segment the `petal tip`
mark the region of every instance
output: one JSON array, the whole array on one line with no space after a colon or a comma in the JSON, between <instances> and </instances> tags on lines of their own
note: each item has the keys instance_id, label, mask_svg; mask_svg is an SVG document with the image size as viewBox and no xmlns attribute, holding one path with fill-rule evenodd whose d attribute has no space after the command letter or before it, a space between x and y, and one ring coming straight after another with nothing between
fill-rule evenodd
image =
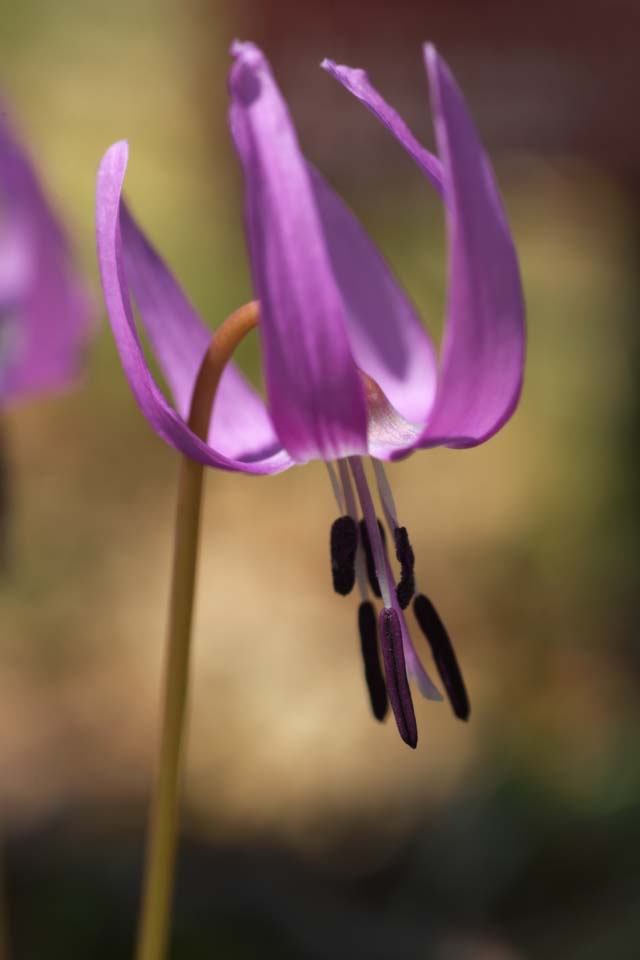
<instances>
[{"instance_id":1,"label":"petal tip","mask_svg":"<svg viewBox=\"0 0 640 960\"><path fill-rule=\"evenodd\" d=\"M343 64L339 64L329 58L325 58L321 63L321 67L327 71L349 89L357 95L363 86L367 85L369 81L367 72L361 68L353 68Z\"/></svg>"},{"instance_id":2,"label":"petal tip","mask_svg":"<svg viewBox=\"0 0 640 960\"><path fill-rule=\"evenodd\" d=\"M422 49L424 62L429 79L433 83L437 82L438 76L443 62L435 46L432 42L424 42Z\"/></svg>"},{"instance_id":3,"label":"petal tip","mask_svg":"<svg viewBox=\"0 0 640 960\"><path fill-rule=\"evenodd\" d=\"M267 65L265 55L253 42L234 40L230 48L230 53L234 59L229 76L229 88L232 96L245 106L249 105L259 98L261 90L261 79L260 74L264 74Z\"/></svg>"},{"instance_id":4,"label":"petal tip","mask_svg":"<svg viewBox=\"0 0 640 960\"><path fill-rule=\"evenodd\" d=\"M435 45L431 41L423 42L422 48L424 57L427 62L435 62L438 58L438 54Z\"/></svg>"},{"instance_id":5,"label":"petal tip","mask_svg":"<svg viewBox=\"0 0 640 960\"><path fill-rule=\"evenodd\" d=\"M256 66L264 60L264 55L258 46L251 41L241 41L235 38L230 47L230 54L236 61L240 61L249 66Z\"/></svg>"},{"instance_id":6,"label":"petal tip","mask_svg":"<svg viewBox=\"0 0 640 960\"><path fill-rule=\"evenodd\" d=\"M107 154L116 153L125 157L128 158L129 144L127 139L124 138L117 141L108 149Z\"/></svg>"},{"instance_id":7,"label":"petal tip","mask_svg":"<svg viewBox=\"0 0 640 960\"><path fill-rule=\"evenodd\" d=\"M121 170L123 174L128 162L129 148L128 142L125 138L112 144L105 153L100 163L99 170L99 175L111 172L115 169Z\"/></svg>"}]
</instances>

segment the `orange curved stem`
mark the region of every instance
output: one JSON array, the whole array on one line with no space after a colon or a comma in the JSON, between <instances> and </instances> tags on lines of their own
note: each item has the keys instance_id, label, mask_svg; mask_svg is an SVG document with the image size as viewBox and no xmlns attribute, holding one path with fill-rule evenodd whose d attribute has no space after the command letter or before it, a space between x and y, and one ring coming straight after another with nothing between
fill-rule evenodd
<instances>
[{"instance_id":1,"label":"orange curved stem","mask_svg":"<svg viewBox=\"0 0 640 960\"><path fill-rule=\"evenodd\" d=\"M239 343L257 325L259 318L259 301L252 301L239 308L228 317L214 334L203 360L195 383L188 423L191 428L201 439L206 440L215 397L221 377L225 367Z\"/></svg>"}]
</instances>

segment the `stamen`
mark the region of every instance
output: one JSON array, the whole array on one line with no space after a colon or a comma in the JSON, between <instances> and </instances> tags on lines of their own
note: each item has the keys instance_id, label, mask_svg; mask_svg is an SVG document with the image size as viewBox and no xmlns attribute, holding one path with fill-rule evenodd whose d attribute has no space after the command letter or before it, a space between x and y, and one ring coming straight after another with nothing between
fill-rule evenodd
<instances>
[{"instance_id":1,"label":"stamen","mask_svg":"<svg viewBox=\"0 0 640 960\"><path fill-rule=\"evenodd\" d=\"M340 459L338 462L338 467L343 488L346 511L356 521L358 514L356 501L346 460Z\"/></svg>"},{"instance_id":2,"label":"stamen","mask_svg":"<svg viewBox=\"0 0 640 960\"><path fill-rule=\"evenodd\" d=\"M350 512L346 506L338 478L332 463L328 461L325 461L325 465L329 474L331 485L340 513L342 514Z\"/></svg>"},{"instance_id":3,"label":"stamen","mask_svg":"<svg viewBox=\"0 0 640 960\"><path fill-rule=\"evenodd\" d=\"M364 663L365 675L372 711L377 720L382 721L386 715L388 708L388 701L386 688L378 651L376 615L373 605L369 600L360 604L358 612L358 622L362 655Z\"/></svg>"},{"instance_id":4,"label":"stamen","mask_svg":"<svg viewBox=\"0 0 640 960\"><path fill-rule=\"evenodd\" d=\"M359 457L355 456L349 458L349 463L355 482L366 525L375 572L381 596L385 607L391 608L391 591L385 563L385 551L372 500L362 463Z\"/></svg>"},{"instance_id":5,"label":"stamen","mask_svg":"<svg viewBox=\"0 0 640 960\"><path fill-rule=\"evenodd\" d=\"M372 457L373 466L380 498L388 527L391 531L399 526L397 512L395 503L388 479L381 461Z\"/></svg>"},{"instance_id":6,"label":"stamen","mask_svg":"<svg viewBox=\"0 0 640 960\"><path fill-rule=\"evenodd\" d=\"M334 590L339 594L345 596L349 594L353 588L355 581L355 559L358 542L358 535L356 523L350 516L346 515L337 519L331 527L330 542L331 565Z\"/></svg>"},{"instance_id":7,"label":"stamen","mask_svg":"<svg viewBox=\"0 0 640 960\"><path fill-rule=\"evenodd\" d=\"M468 696L459 665L452 645L446 630L439 616L430 600L424 594L420 594L414 599L413 610L419 625L429 644L439 673L448 696L455 716L462 720L467 720L470 713L470 706Z\"/></svg>"},{"instance_id":8,"label":"stamen","mask_svg":"<svg viewBox=\"0 0 640 960\"><path fill-rule=\"evenodd\" d=\"M415 584L414 569L415 559L406 528L399 525L397 509L389 483L381 461L372 458L373 466L380 498L387 525L394 538L396 556L401 568L400 580L396 588L396 593L399 604L403 610L408 606L415 591Z\"/></svg>"},{"instance_id":9,"label":"stamen","mask_svg":"<svg viewBox=\"0 0 640 960\"><path fill-rule=\"evenodd\" d=\"M399 605L403 610L408 606L415 592L415 578L414 571L415 557L409 539L406 527L395 527L394 534L396 556L401 568L400 580L396 588L396 594Z\"/></svg>"},{"instance_id":10,"label":"stamen","mask_svg":"<svg viewBox=\"0 0 640 960\"><path fill-rule=\"evenodd\" d=\"M414 710L406 672L401 624L397 612L391 608L384 608L380 614L379 626L381 639L381 647L388 694L401 738L414 749L417 744L417 728Z\"/></svg>"},{"instance_id":11,"label":"stamen","mask_svg":"<svg viewBox=\"0 0 640 960\"><path fill-rule=\"evenodd\" d=\"M376 573L375 563L367 527L365 519L359 522L360 540L364 552L367 574L371 588L375 596L381 598L381 592L379 582ZM386 538L383 526L378 519L378 529L384 546L386 543Z\"/></svg>"},{"instance_id":12,"label":"stamen","mask_svg":"<svg viewBox=\"0 0 640 960\"><path fill-rule=\"evenodd\" d=\"M343 488L346 511L356 524L358 519L358 514L356 501L347 462L343 459L338 460L338 467ZM356 551L355 564L355 570L356 580L360 597L363 602L368 600L366 561L363 546L359 543Z\"/></svg>"}]
</instances>

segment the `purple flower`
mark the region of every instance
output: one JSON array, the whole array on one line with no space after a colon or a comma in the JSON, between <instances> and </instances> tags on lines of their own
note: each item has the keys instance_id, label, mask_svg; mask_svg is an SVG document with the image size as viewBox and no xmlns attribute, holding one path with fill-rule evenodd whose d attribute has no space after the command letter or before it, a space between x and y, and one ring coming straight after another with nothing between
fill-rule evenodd
<instances>
[{"instance_id":1,"label":"purple flower","mask_svg":"<svg viewBox=\"0 0 640 960\"><path fill-rule=\"evenodd\" d=\"M524 356L524 308L516 256L491 168L457 85L445 63L430 45L424 50L439 157L422 148L393 109L375 91L364 72L325 61L322 65L373 112L405 149L443 198L450 256L447 319L440 361L409 299L353 214L302 154L290 116L264 55L251 43L235 43L230 77L231 131L245 176L247 234L255 291L260 304L260 329L267 399L266 406L231 364L222 377L206 443L186 426L194 384L211 336L164 264L139 229L121 197L128 152L124 141L111 147L101 163L97 191L98 252L107 307L125 371L141 409L157 433L178 450L205 465L256 474L274 473L313 459L326 460L341 515L331 529L332 570L336 591L347 594L356 582L360 592L359 627L366 677L375 716L383 718L390 700L401 735L413 747L418 739L407 673L415 677L425 697L442 699L417 657L403 614L413 596L416 619L429 641L440 676L458 717L468 717L469 703L454 652L436 610L416 586L413 551L399 517L381 463L432 446L471 447L491 438L513 413L520 395ZM400 570L397 586L361 459L372 455L382 508ZM148 368L132 312L130 290L135 298L143 325L176 404L169 405ZM383 601L376 619L369 589ZM378 658L378 632L384 672Z\"/></svg>"},{"instance_id":2,"label":"purple flower","mask_svg":"<svg viewBox=\"0 0 640 960\"><path fill-rule=\"evenodd\" d=\"M4 111L0 111L0 405L4 406L27 395L59 389L67 385L78 374L92 321L92 311L86 291L70 260L69 246L62 227L49 205L31 163L11 132Z\"/></svg>"}]
</instances>

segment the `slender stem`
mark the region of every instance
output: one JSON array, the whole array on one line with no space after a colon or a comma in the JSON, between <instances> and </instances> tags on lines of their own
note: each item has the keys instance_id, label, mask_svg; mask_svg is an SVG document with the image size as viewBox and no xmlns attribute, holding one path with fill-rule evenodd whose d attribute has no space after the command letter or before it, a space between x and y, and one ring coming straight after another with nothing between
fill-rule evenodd
<instances>
[{"instance_id":1,"label":"slender stem","mask_svg":"<svg viewBox=\"0 0 640 960\"><path fill-rule=\"evenodd\" d=\"M182 456L180 469L166 660L165 664L161 735L156 780L149 821L145 875L136 960L163 960L167 953L173 892L179 816L179 792L188 687L191 632L197 565L203 479L203 465ZM206 439L217 388L224 368L238 343L258 322L258 304L253 302L242 307L228 318L217 331L204 358L195 384L188 426L202 439Z\"/></svg>"},{"instance_id":2,"label":"slender stem","mask_svg":"<svg viewBox=\"0 0 640 960\"><path fill-rule=\"evenodd\" d=\"M145 886L138 953L139 960L159 960L165 955L169 928L178 823L178 794L189 667L190 641L201 506L202 477L203 471L201 464L182 457L180 471L167 651L165 669L163 714L160 752L155 793L151 809Z\"/></svg>"}]
</instances>

